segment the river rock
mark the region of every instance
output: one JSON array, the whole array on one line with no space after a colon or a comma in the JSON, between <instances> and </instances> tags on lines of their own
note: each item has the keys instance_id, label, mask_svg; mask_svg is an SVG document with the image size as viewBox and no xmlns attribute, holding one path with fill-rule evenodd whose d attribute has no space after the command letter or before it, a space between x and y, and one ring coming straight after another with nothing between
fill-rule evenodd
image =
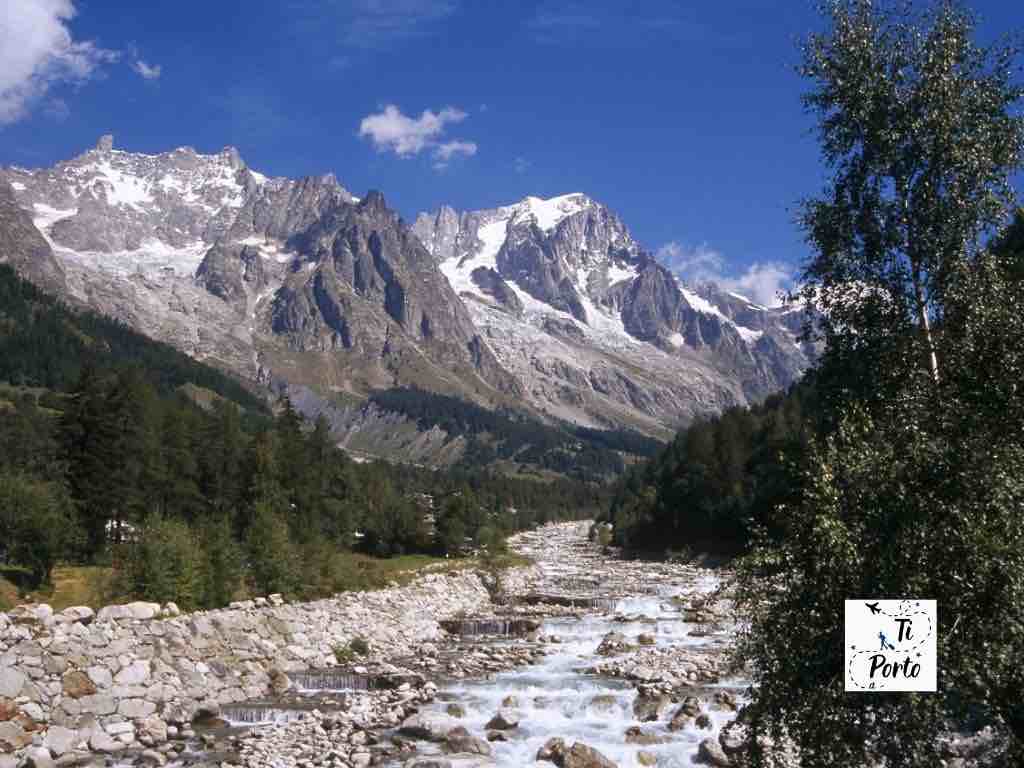
<instances>
[{"instance_id":1,"label":"river rock","mask_svg":"<svg viewBox=\"0 0 1024 768\"><path fill-rule=\"evenodd\" d=\"M564 740L560 738L551 738L542 746L538 750L536 757L536 761L550 761L561 767L564 762L566 747Z\"/></svg>"},{"instance_id":2,"label":"river rock","mask_svg":"<svg viewBox=\"0 0 1024 768\"><path fill-rule=\"evenodd\" d=\"M72 606L63 610L55 616L56 620L63 623L80 623L84 625L91 624L95 617L95 612L91 607L85 606Z\"/></svg>"},{"instance_id":3,"label":"river rock","mask_svg":"<svg viewBox=\"0 0 1024 768\"><path fill-rule=\"evenodd\" d=\"M510 730L518 727L519 720L511 713L507 710L502 709L497 712L485 726L486 730Z\"/></svg>"},{"instance_id":4,"label":"river rock","mask_svg":"<svg viewBox=\"0 0 1024 768\"><path fill-rule=\"evenodd\" d=\"M78 699L96 694L97 690L96 684L92 680L85 672L75 670L65 674L62 679L62 688L64 695L74 699Z\"/></svg>"},{"instance_id":5,"label":"river rock","mask_svg":"<svg viewBox=\"0 0 1024 768\"><path fill-rule=\"evenodd\" d=\"M628 744L642 745L646 746L665 743L669 740L662 736L643 731L639 726L632 726L625 731L625 742Z\"/></svg>"},{"instance_id":6,"label":"river rock","mask_svg":"<svg viewBox=\"0 0 1024 768\"><path fill-rule=\"evenodd\" d=\"M718 741L712 738L706 738L700 743L695 761L704 764L721 768L728 768L731 764L729 758L724 751Z\"/></svg>"},{"instance_id":7,"label":"river rock","mask_svg":"<svg viewBox=\"0 0 1024 768\"><path fill-rule=\"evenodd\" d=\"M654 636L646 633L638 634L637 640L638 644L646 646L652 646L656 644L656 640Z\"/></svg>"},{"instance_id":8,"label":"river rock","mask_svg":"<svg viewBox=\"0 0 1024 768\"><path fill-rule=\"evenodd\" d=\"M655 766L657 763L657 756L651 752L640 750L637 754L637 762L642 766Z\"/></svg>"},{"instance_id":9,"label":"river rock","mask_svg":"<svg viewBox=\"0 0 1024 768\"><path fill-rule=\"evenodd\" d=\"M451 752L458 753L474 754L488 756L492 755L492 748L488 742L472 735L463 726L459 726L449 731L446 738L446 743Z\"/></svg>"},{"instance_id":10,"label":"river rock","mask_svg":"<svg viewBox=\"0 0 1024 768\"><path fill-rule=\"evenodd\" d=\"M21 725L13 721L0 722L0 753L10 753L20 749L31 743L32 737Z\"/></svg>"},{"instance_id":11,"label":"river rock","mask_svg":"<svg viewBox=\"0 0 1024 768\"><path fill-rule=\"evenodd\" d=\"M43 743L54 755L58 757L72 750L79 741L81 741L77 731L57 725L51 725L45 735Z\"/></svg>"},{"instance_id":12,"label":"river rock","mask_svg":"<svg viewBox=\"0 0 1024 768\"><path fill-rule=\"evenodd\" d=\"M25 675L16 670L6 665L0 668L0 697L4 697L12 699L16 698L20 693L27 679Z\"/></svg>"},{"instance_id":13,"label":"river rock","mask_svg":"<svg viewBox=\"0 0 1024 768\"><path fill-rule=\"evenodd\" d=\"M152 715L141 720L138 725L137 734L137 738L143 745L150 746L159 745L165 743L168 738L168 728L165 722L159 717Z\"/></svg>"},{"instance_id":14,"label":"river rock","mask_svg":"<svg viewBox=\"0 0 1024 768\"><path fill-rule=\"evenodd\" d=\"M398 730L402 735L438 742L444 741L451 730L458 727L458 723L450 716L438 713L423 712L412 715L402 722Z\"/></svg>"},{"instance_id":15,"label":"river rock","mask_svg":"<svg viewBox=\"0 0 1024 768\"><path fill-rule=\"evenodd\" d=\"M596 651L599 656L610 656L625 653L633 648L628 642L623 634L618 632L608 632L602 639Z\"/></svg>"},{"instance_id":16,"label":"river rock","mask_svg":"<svg viewBox=\"0 0 1024 768\"><path fill-rule=\"evenodd\" d=\"M126 747L123 743L107 734L104 730L97 729L92 734L89 740L89 747L92 751L102 753L116 753L121 751Z\"/></svg>"},{"instance_id":17,"label":"river rock","mask_svg":"<svg viewBox=\"0 0 1024 768\"><path fill-rule=\"evenodd\" d=\"M54 762L49 750L41 747L35 747L27 750L24 757L23 768L54 768Z\"/></svg>"},{"instance_id":18,"label":"river rock","mask_svg":"<svg viewBox=\"0 0 1024 768\"><path fill-rule=\"evenodd\" d=\"M671 698L666 694L639 694L634 702L633 710L635 718L641 722L651 722L659 720L664 711L671 705Z\"/></svg>"},{"instance_id":19,"label":"river rock","mask_svg":"<svg viewBox=\"0 0 1024 768\"><path fill-rule=\"evenodd\" d=\"M446 713L451 716L457 718L462 718L467 715L463 706L457 703L449 703L446 708Z\"/></svg>"},{"instance_id":20,"label":"river rock","mask_svg":"<svg viewBox=\"0 0 1024 768\"><path fill-rule=\"evenodd\" d=\"M561 768L618 768L615 764L597 750L581 742L575 742L566 754Z\"/></svg>"}]
</instances>

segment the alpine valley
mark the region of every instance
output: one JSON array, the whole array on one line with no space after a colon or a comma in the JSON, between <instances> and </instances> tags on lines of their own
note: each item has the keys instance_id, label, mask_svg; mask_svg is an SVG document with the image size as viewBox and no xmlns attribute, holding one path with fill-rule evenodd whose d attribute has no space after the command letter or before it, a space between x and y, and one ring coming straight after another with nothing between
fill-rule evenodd
<instances>
[{"instance_id":1,"label":"alpine valley","mask_svg":"<svg viewBox=\"0 0 1024 768\"><path fill-rule=\"evenodd\" d=\"M339 443L355 453L395 456L429 464L457 462L468 441L422 416L394 409L380 391L416 389L482 409L562 428L629 431L664 440L693 418L757 401L797 380L813 359L814 349L797 341L804 314L796 308L767 308L711 284L685 285L636 242L617 214L583 194L527 199L495 209L460 212L446 206L407 225L375 190L356 198L331 175L299 179L269 178L248 167L233 147L208 156L185 146L156 156L122 151L105 135L92 150L47 169L0 168L0 259L70 304L98 311L260 387L287 393L306 415L326 414Z\"/></svg>"}]
</instances>

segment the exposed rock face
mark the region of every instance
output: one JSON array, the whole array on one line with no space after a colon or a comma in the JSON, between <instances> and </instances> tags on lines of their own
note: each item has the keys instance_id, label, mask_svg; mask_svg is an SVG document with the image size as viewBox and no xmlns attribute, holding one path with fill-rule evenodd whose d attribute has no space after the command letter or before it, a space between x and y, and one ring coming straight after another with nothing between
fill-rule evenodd
<instances>
[{"instance_id":1,"label":"exposed rock face","mask_svg":"<svg viewBox=\"0 0 1024 768\"><path fill-rule=\"evenodd\" d=\"M92 150L47 169L0 168L0 255L28 277L72 301L119 319L190 354L264 383L274 378L320 391L362 394L377 388L412 385L489 404L525 403L550 416L596 427L629 427L664 437L694 417L756 400L791 383L808 365L811 352L794 341L800 314L761 307L715 287L686 287L638 245L613 211L581 194L524 201L497 209L459 213L447 206L407 227L375 191L358 201L330 175L300 179L270 178L249 168L233 147L207 155L186 147L155 155L120 151L107 135Z\"/></svg>"},{"instance_id":2,"label":"exposed rock face","mask_svg":"<svg viewBox=\"0 0 1024 768\"><path fill-rule=\"evenodd\" d=\"M686 286L636 243L621 220L606 207L579 193L546 200L531 198L501 208L459 214L447 206L434 214L421 214L413 228L467 304L474 321L502 364L519 379L529 400L543 412L592 426L628 426L657 435L705 413L760 399L797 379L809 364L814 352L797 343L801 313L763 307L712 286Z\"/></svg>"},{"instance_id":3,"label":"exposed rock face","mask_svg":"<svg viewBox=\"0 0 1024 768\"><path fill-rule=\"evenodd\" d=\"M503 393L518 394L518 386L479 337L469 315L420 242L375 192L359 202L330 175L296 180L266 177L248 168L234 147L209 156L186 147L154 156L118 151L108 135L92 150L52 168L31 171L18 168L0 169L0 251L26 276L82 304L118 318L152 336L253 379L265 380L272 372L295 383L360 393L372 388L410 383L487 402Z\"/></svg>"},{"instance_id":4,"label":"exposed rock face","mask_svg":"<svg viewBox=\"0 0 1024 768\"><path fill-rule=\"evenodd\" d=\"M55 258L48 244L36 228L28 212L22 209L16 201L14 188L0 178L0 263L8 263L26 278L51 291L62 292L65 288L65 278L63 270Z\"/></svg>"}]
</instances>

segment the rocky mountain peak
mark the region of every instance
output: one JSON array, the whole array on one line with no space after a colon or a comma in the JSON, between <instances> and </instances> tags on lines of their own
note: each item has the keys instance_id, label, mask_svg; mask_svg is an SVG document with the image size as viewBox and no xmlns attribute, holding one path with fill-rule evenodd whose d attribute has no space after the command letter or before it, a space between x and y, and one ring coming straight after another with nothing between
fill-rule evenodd
<instances>
[{"instance_id":1,"label":"rocky mountain peak","mask_svg":"<svg viewBox=\"0 0 1024 768\"><path fill-rule=\"evenodd\" d=\"M95 149L99 152L108 152L112 150L114 138L112 134L105 134L98 139Z\"/></svg>"}]
</instances>

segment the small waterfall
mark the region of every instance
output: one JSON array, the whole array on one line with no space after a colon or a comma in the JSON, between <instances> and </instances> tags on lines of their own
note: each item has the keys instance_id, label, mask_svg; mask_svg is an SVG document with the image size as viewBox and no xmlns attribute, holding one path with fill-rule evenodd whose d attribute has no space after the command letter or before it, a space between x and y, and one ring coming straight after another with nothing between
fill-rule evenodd
<instances>
[{"instance_id":1,"label":"small waterfall","mask_svg":"<svg viewBox=\"0 0 1024 768\"><path fill-rule=\"evenodd\" d=\"M462 637L494 636L505 637L517 637L524 636L539 629L540 622L530 619L514 619L480 618L478 619L460 619L448 620L440 622L442 629L450 634Z\"/></svg>"},{"instance_id":2,"label":"small waterfall","mask_svg":"<svg viewBox=\"0 0 1024 768\"><path fill-rule=\"evenodd\" d=\"M283 724L303 719L307 713L301 710L283 709L268 705L254 704L224 706L222 710L222 718L230 724L235 725Z\"/></svg>"},{"instance_id":3,"label":"small waterfall","mask_svg":"<svg viewBox=\"0 0 1024 768\"><path fill-rule=\"evenodd\" d=\"M304 672L289 673L290 680L297 689L305 691L325 691L336 692L373 690L377 688L377 683L375 679L367 675L337 670L312 670Z\"/></svg>"}]
</instances>

